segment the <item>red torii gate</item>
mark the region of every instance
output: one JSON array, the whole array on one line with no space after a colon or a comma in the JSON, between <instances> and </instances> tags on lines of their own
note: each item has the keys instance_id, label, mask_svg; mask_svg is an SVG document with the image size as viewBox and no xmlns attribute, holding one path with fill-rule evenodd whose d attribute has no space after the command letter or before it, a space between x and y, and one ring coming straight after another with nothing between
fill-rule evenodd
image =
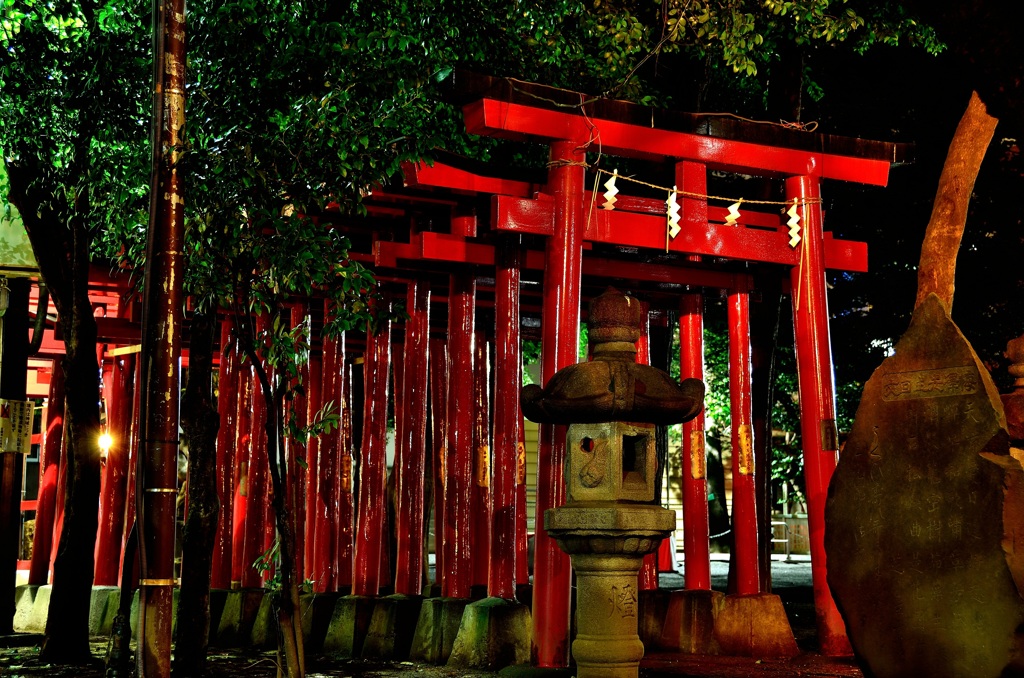
<instances>
[{"instance_id":1,"label":"red torii gate","mask_svg":"<svg viewBox=\"0 0 1024 678\"><path fill-rule=\"evenodd\" d=\"M826 583L823 541L825 496L838 454L833 375L825 287L825 268L866 271L866 244L832 239L822 228L820 180L835 179L885 186L890 165L904 159L901 145L758 127L728 119L666 113L621 102L587 99L581 94L527 83L461 74L457 82L468 103L464 107L467 129L474 134L549 143L548 194L535 195L529 184L484 178L441 165L414 170L410 177L416 184L494 193L492 228L545 236L542 375L544 383L559 369L576 361L584 241L664 249L682 254L781 264L790 267L806 480L814 594L821 649L830 655L850 652L844 628ZM733 443L739 461L734 509L738 551L756 547L756 517L752 494L753 469L745 454L752 448L749 391L749 282L738 276L719 285L729 291L731 375L741 386L733 396ZM610 155L675 162L676 185L682 189L680 235L669 242L665 235L664 202L619 196L615 211L597 210L584 185L587 150ZM539 666L565 666L568 659L570 569L567 558L545 534L538 518L534 587L534 659ZM747 229L723 224L725 210L707 206L707 173L709 169L785 178L785 200L797 206L802 242L795 250L779 218L745 211ZM406 246L394 244L391 255L494 263L493 248L464 240L470 232L447 235L422 233ZM541 427L536 516L563 502L564 437L551 427ZM684 346L700 346L700 294L682 294ZM687 539L687 588L710 588L709 576L696 545ZM760 591L755 553L738 553L738 587L740 594ZM695 423L684 434L684 453L696 469L704 452L702 424ZM706 555L706 488L702 477L689 477L683 492L687 507L704 500L704 550ZM697 350L692 351L683 376L702 376ZM686 280L685 267L669 273L678 281ZM688 273L698 279L709 272L696 269ZM527 268L539 263L528 254Z\"/></svg>"}]
</instances>

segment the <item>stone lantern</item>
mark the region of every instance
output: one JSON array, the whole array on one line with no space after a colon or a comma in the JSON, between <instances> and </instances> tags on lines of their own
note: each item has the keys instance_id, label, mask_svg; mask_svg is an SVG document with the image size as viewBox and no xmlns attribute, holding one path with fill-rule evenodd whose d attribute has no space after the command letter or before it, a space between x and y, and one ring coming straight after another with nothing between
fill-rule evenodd
<instances>
[{"instance_id":1,"label":"stone lantern","mask_svg":"<svg viewBox=\"0 0 1024 678\"><path fill-rule=\"evenodd\" d=\"M570 557L577 577L577 634L572 646L578 678L636 678L644 649L638 634L638 573L643 560L675 527L675 513L654 504L657 463L655 451L655 426L686 422L698 414L703 406L704 386L700 380L688 379L679 384L663 371L634 361L644 313L639 302L611 288L591 302L588 325L593 361L566 367L555 374L544 389L532 385L523 388L522 405L525 416L535 422L568 425L566 471L567 504L545 512L544 527Z\"/></svg>"}]
</instances>

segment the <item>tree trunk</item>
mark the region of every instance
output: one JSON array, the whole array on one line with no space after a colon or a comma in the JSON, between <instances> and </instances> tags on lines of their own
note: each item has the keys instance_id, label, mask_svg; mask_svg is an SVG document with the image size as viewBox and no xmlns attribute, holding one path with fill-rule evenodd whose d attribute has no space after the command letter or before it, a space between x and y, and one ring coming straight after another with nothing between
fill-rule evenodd
<instances>
[{"instance_id":1,"label":"tree trunk","mask_svg":"<svg viewBox=\"0 0 1024 678\"><path fill-rule=\"evenodd\" d=\"M187 485L188 510L183 535L180 595L176 618L177 636L175 646L173 673L182 676L198 676L204 673L210 623L210 592L213 550L220 508L216 484L216 442L220 416L212 398L212 361L217 324L215 315L196 311L192 318L188 381L182 399L182 424L189 451Z\"/></svg>"},{"instance_id":2,"label":"tree trunk","mask_svg":"<svg viewBox=\"0 0 1024 678\"><path fill-rule=\"evenodd\" d=\"M915 307L919 306L930 293L936 293L948 310L952 309L955 278L956 259L966 222L970 200L979 170L994 133L998 120L988 114L984 105L975 91L972 96L951 141L939 183L930 219L925 234L918 271L918 288Z\"/></svg>"},{"instance_id":3,"label":"tree trunk","mask_svg":"<svg viewBox=\"0 0 1024 678\"><path fill-rule=\"evenodd\" d=\"M87 225L78 215L85 212L84 205L60 204L53 196L62 193L49 184L47 170L27 161L8 165L9 198L19 210L43 278L53 297L63 331L66 353L62 363L65 379L66 414L70 449L67 458L67 465L63 527L57 549L47 625L40 658L46 662L66 664L82 663L92 658L89 647L89 611L94 570L94 550L98 524L98 506L100 483L99 367L96 354L97 327L88 293L91 237Z\"/></svg>"}]
</instances>

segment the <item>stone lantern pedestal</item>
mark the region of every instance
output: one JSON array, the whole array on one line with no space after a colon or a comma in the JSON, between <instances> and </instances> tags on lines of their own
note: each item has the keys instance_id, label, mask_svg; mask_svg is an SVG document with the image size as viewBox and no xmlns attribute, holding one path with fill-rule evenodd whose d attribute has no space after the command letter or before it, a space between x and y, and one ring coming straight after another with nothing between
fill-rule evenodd
<instances>
[{"instance_id":1,"label":"stone lantern pedestal","mask_svg":"<svg viewBox=\"0 0 1024 678\"><path fill-rule=\"evenodd\" d=\"M577 634L572 646L572 653L578 667L577 678L636 678L644 647L638 635L638 573L645 555L654 552L661 540L675 528L675 512L656 506L619 504L615 505L568 505L545 513L545 528L569 555L576 574L577 596Z\"/></svg>"}]
</instances>

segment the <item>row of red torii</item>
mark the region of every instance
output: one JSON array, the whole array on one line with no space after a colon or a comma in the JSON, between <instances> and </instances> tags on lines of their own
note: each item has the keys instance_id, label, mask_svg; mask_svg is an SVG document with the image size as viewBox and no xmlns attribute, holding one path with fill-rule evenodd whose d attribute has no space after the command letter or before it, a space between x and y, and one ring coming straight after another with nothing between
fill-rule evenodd
<instances>
[{"instance_id":1,"label":"row of red torii","mask_svg":"<svg viewBox=\"0 0 1024 678\"><path fill-rule=\"evenodd\" d=\"M582 277L681 285L678 295L681 377L703 378L703 289L723 290L727 298L734 467L733 518L737 593L761 593L758 538L761 521L755 499L752 429L749 302L754 279L734 262L770 263L787 273L793 305L813 584L820 646L825 653L849 653L845 632L825 579L824 508L827 486L839 455L824 270L866 271L866 244L832 238L822 227L820 180L837 179L882 186L904 147L761 126L726 118L663 112L526 83L460 74L466 128L475 134L546 143L551 147L545 186L470 171L447 162L406 167L406 189L375 195L370 215L388 216L388 204L423 200L444 206L489 195L491 222L453 208L445 231L409 229L398 238L373 231L372 252L363 253L382 277L405 283L405 328L366 337L365 346L327 338L309 360L303 416L331 400L343 404L341 428L308 444L303 486L296 491L300 569L318 592L346 589L357 595L377 596L383 588L410 595L424 594L424 491L433 481L437 580L443 597L469 598L477 585L496 597L514 599L517 585L528 583L522 417L520 410L520 291L523 272L543 271L541 314L541 382L577 359ZM223 506L215 548L212 587L263 587L265 574L250 566L274 541L265 457L251 452L250 436L262 435L265 413L256 383L233 349L229 322L224 321L219 375L218 493ZM533 582L533 653L536 665L558 667L568 663L571 571L567 557L543 531L543 514L564 500L565 427L540 426ZM587 152L674 165L679 209L678 235L668 239L665 201L619 194L611 210L585 186ZM711 589L703 416L683 425L684 576L686 589ZM124 528L133 519L134 489L128 455L112 452L105 466L95 584L118 584ZM707 199L710 169L784 179L785 199L799 223L799 245L791 244L791 228L776 214L745 209L737 223ZM114 350L104 363L108 426L116 438L129 441L133 424L134 356ZM392 559L387 544L386 428L389 381L393 384L397 436L393 476L396 548ZM44 496L58 484L43 478L30 583L46 583L50 549ZM668 251L681 256L667 263L643 263L627 258L601 258L604 246ZM495 327L477 327L478 277L493 278ZM448 303L447 328L431 327L431 299ZM60 436L50 436L40 468L56 467ZM657 588L657 569L650 558L641 575L641 588ZM61 381L55 374L51 384L51 417L59 412ZM439 271L450 271L447 290L429 281ZM305 317L309 305L296 303L293 313ZM488 338L493 338L493 360L488 360ZM493 388L489 388L488 363L493 365Z\"/></svg>"}]
</instances>

